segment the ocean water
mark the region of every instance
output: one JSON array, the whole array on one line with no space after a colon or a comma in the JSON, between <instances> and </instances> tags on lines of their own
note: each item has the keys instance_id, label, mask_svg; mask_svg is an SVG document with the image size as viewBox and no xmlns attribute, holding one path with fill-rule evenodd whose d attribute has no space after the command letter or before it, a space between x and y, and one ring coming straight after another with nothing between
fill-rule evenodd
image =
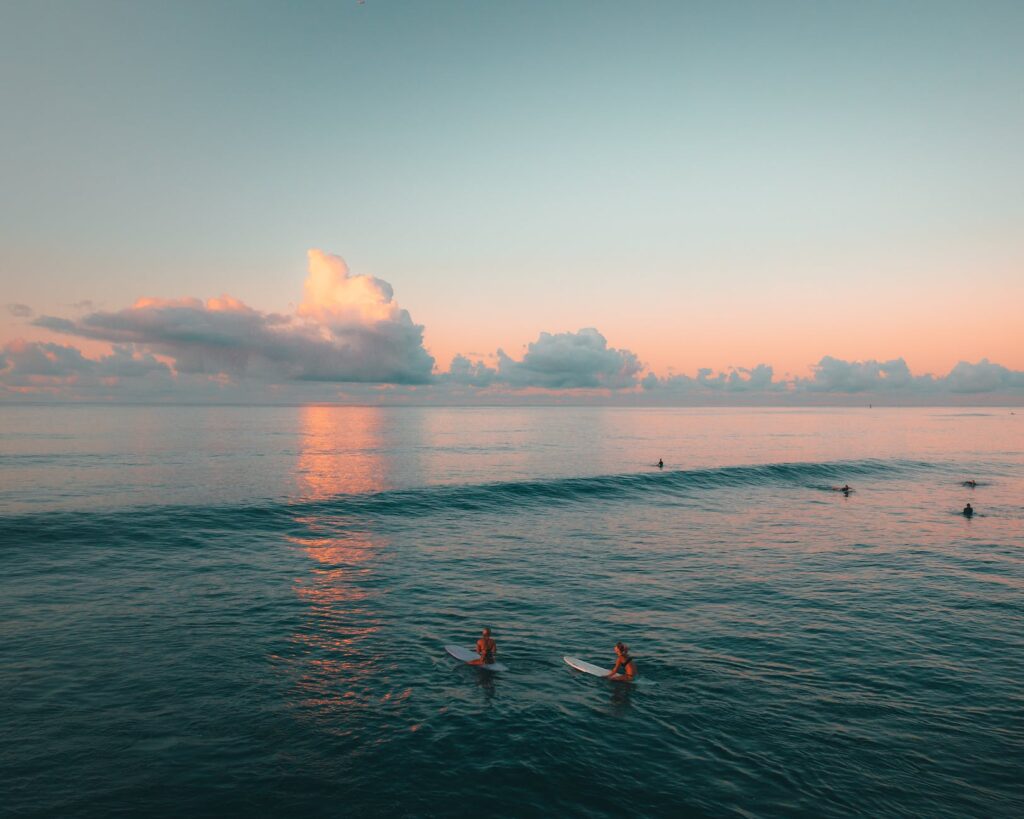
<instances>
[{"instance_id":1,"label":"ocean water","mask_svg":"<svg viewBox=\"0 0 1024 819\"><path fill-rule=\"evenodd\" d=\"M0 407L0 814L15 816L828 816L1020 817L1024 809L1024 412L1005 409L827 409L32 407ZM616 640L630 643L643 683L629 686L582 675L562 663L565 653L610 666ZM508 672L489 675L447 657L444 643L472 644L484 624L492 628ZM973 520L958 514L967 500L978 510Z\"/></svg>"}]
</instances>

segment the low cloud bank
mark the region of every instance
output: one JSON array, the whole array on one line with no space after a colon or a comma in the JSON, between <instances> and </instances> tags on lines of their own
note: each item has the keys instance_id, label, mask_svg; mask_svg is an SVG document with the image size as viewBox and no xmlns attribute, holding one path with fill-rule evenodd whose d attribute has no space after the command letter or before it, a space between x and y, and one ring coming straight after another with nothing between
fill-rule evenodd
<instances>
[{"instance_id":1,"label":"low cloud bank","mask_svg":"<svg viewBox=\"0 0 1024 819\"><path fill-rule=\"evenodd\" d=\"M138 352L127 346L114 345L111 354L94 359L86 357L75 347L60 344L14 340L0 349L0 387L7 391L31 395L60 394L72 390L79 393L106 394L121 387L124 379L146 382L146 390L165 391L172 384L170 368L150 354Z\"/></svg>"},{"instance_id":2,"label":"low cloud bank","mask_svg":"<svg viewBox=\"0 0 1024 819\"><path fill-rule=\"evenodd\" d=\"M813 394L847 395L864 394L897 397L982 394L996 393L1009 394L1024 393L1024 372L1014 371L984 359L976 363L961 361L945 376L913 375L904 359L851 361L825 356L812 366L811 377L775 380L772 366L761 364L751 369L735 368L715 374L709 369L699 369L697 376L675 375L659 377L651 372L640 382L644 390L693 395L720 392L762 393L766 396Z\"/></svg>"},{"instance_id":3,"label":"low cloud bank","mask_svg":"<svg viewBox=\"0 0 1024 819\"><path fill-rule=\"evenodd\" d=\"M341 257L311 249L302 301L293 313L261 312L233 297L165 299L145 298L120 311L95 310L90 301L76 305L87 312L76 318L42 315L30 323L58 334L111 344L110 353L90 358L72 345L18 339L0 347L0 396L33 400L155 400L268 402L449 403L539 401L652 404L802 404L868 401L872 395L892 403L963 402L973 395L988 401L1024 398L1024 373L983 359L975 363L961 361L945 375L913 374L904 359L851 361L825 356L812 366L808 377L778 377L770 364L714 370L702 367L694 375L649 373L633 350L612 347L595 327L560 333L541 332L518 359L500 349L481 361L457 354L446 373L434 373L434 359L423 346L423 328L396 302L391 285L377 277L353 274ZM30 320L35 313L26 304L7 304L9 314Z\"/></svg>"},{"instance_id":4,"label":"low cloud bank","mask_svg":"<svg viewBox=\"0 0 1024 819\"><path fill-rule=\"evenodd\" d=\"M640 383L644 390L686 394L697 394L702 392L735 393L779 392L787 389L787 382L773 381L773 368L765 364L760 364L750 369L744 368L732 368L725 372L714 373L711 368L700 368L695 378L684 375L673 375L661 378L653 373L648 374Z\"/></svg>"},{"instance_id":5,"label":"low cloud bank","mask_svg":"<svg viewBox=\"0 0 1024 819\"><path fill-rule=\"evenodd\" d=\"M380 279L352 274L342 258L311 249L304 298L295 315L261 312L228 295L203 301L193 298L170 300L142 298L129 308L114 312L92 312L76 320L41 315L33 324L54 332L125 345L168 358L177 373L256 378L272 381L310 381L418 384L429 382L434 362L423 346L423 329L394 301L392 287Z\"/></svg>"},{"instance_id":6,"label":"low cloud bank","mask_svg":"<svg viewBox=\"0 0 1024 819\"><path fill-rule=\"evenodd\" d=\"M902 358L881 362L871 360L863 362L849 362L826 356L813 369L813 376L809 379L796 379L794 384L797 389L820 392L848 393L907 394L931 395L945 393L957 394L1008 393L1024 391L1024 372L1017 372L984 359L976 363L962 361L955 365L947 375L939 377L929 374L915 376Z\"/></svg>"}]
</instances>

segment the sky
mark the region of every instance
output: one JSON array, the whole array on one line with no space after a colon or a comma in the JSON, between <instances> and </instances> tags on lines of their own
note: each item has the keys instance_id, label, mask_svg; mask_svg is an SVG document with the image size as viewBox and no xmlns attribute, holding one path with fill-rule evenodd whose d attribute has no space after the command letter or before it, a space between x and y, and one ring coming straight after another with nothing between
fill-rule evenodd
<instances>
[{"instance_id":1,"label":"sky","mask_svg":"<svg viewBox=\"0 0 1024 819\"><path fill-rule=\"evenodd\" d=\"M909 401L1024 395L1024 5L1016 2L699 3L613 2L64 2L16 0L0 6L0 400L236 399L241 400L503 400L512 397L594 400L631 396L685 403L722 395L775 402L802 396L882 394Z\"/></svg>"}]
</instances>

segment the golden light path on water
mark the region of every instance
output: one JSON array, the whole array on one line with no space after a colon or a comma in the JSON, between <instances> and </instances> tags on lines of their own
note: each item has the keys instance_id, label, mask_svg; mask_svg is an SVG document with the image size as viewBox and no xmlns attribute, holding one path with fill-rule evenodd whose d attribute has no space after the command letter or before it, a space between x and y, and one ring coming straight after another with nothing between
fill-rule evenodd
<instances>
[{"instance_id":1,"label":"golden light path on water","mask_svg":"<svg viewBox=\"0 0 1024 819\"><path fill-rule=\"evenodd\" d=\"M286 541L312 561L308 574L294 578L294 592L306 607L306 624L290 638L297 650L289 669L294 689L294 708L303 718L317 720L328 733L347 737L353 731L353 712L371 709L388 702L396 704L409 695L408 691L379 695L372 691L371 681L381 673L381 652L369 649L367 644L382 628L371 593L362 583L374 574L369 561L380 558L389 545L385 538L358 530L333 516L296 516L296 523L308 528L309 535L286 535ZM374 408L357 408L357 412L337 413L334 408L311 406L301 409L301 447L295 469L303 500L324 500L341 495L370 493L384 488L379 457L381 412Z\"/></svg>"}]
</instances>

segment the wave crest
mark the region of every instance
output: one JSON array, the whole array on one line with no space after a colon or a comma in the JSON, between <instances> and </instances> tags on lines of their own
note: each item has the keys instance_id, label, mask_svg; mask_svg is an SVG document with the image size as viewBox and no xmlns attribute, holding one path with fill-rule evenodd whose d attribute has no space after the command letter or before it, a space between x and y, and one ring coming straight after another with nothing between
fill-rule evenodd
<instances>
[{"instance_id":1,"label":"wave crest","mask_svg":"<svg viewBox=\"0 0 1024 819\"><path fill-rule=\"evenodd\" d=\"M162 523L183 531L250 528L264 532L292 530L318 515L356 519L426 515L444 512L498 512L589 501L681 496L713 489L781 485L827 488L827 482L848 482L857 478L902 476L937 468L937 463L909 460L862 459L853 461L781 463L519 481L501 481L483 484L439 485L355 495L340 495L322 500L277 501L259 505L194 507L169 506L88 512L33 513L0 518L15 543L19 532L37 543L44 532L52 541L97 538L112 530L142 532Z\"/></svg>"}]
</instances>

